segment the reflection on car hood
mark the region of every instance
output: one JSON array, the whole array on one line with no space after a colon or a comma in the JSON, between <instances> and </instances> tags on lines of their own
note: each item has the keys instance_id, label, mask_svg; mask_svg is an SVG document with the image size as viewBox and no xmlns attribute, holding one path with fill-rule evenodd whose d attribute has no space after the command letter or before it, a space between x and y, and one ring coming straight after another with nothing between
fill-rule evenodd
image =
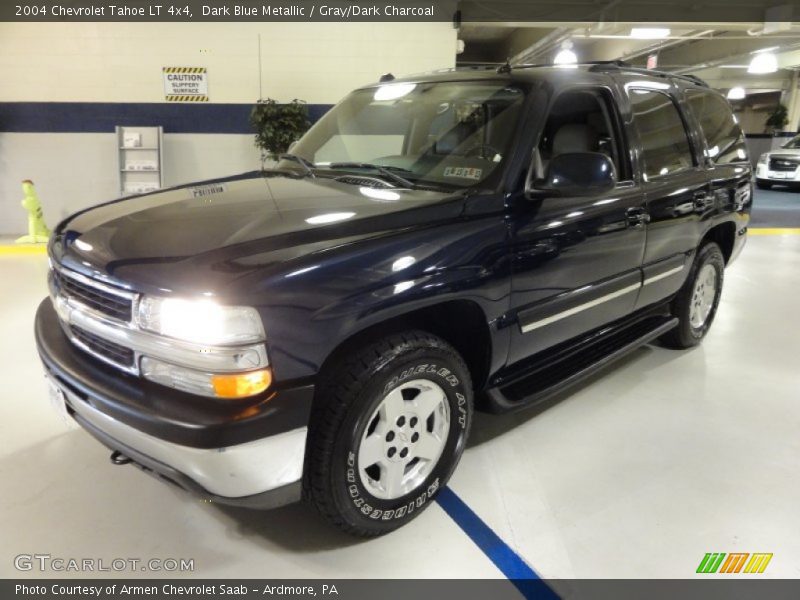
<instances>
[{"instance_id":1,"label":"reflection on car hood","mask_svg":"<svg viewBox=\"0 0 800 600\"><path fill-rule=\"evenodd\" d=\"M421 190L362 187L325 178L298 178L252 172L229 178L209 181L111 202L78 213L60 225L50 249L57 262L103 280L146 288L163 288L168 282L174 289L219 286L253 268L274 265L306 254L364 238L458 217L463 207L463 195Z\"/></svg>"}]
</instances>

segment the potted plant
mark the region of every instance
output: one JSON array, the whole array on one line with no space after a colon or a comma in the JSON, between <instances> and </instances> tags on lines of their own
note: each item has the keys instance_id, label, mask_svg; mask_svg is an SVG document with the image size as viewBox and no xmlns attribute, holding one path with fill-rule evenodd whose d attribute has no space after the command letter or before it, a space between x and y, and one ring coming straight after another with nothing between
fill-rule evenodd
<instances>
[{"instance_id":1,"label":"potted plant","mask_svg":"<svg viewBox=\"0 0 800 600\"><path fill-rule=\"evenodd\" d=\"M289 103L282 104L271 98L259 100L251 111L250 122L256 131L255 138L255 144L261 151L262 163L268 159L277 160L281 154L287 151L290 145L300 137L310 126L307 107L304 101L294 99Z\"/></svg>"},{"instance_id":2,"label":"potted plant","mask_svg":"<svg viewBox=\"0 0 800 600\"><path fill-rule=\"evenodd\" d=\"M767 133L772 133L773 135L782 130L788 123L788 109L783 104L779 104L766 120L765 125Z\"/></svg>"}]
</instances>

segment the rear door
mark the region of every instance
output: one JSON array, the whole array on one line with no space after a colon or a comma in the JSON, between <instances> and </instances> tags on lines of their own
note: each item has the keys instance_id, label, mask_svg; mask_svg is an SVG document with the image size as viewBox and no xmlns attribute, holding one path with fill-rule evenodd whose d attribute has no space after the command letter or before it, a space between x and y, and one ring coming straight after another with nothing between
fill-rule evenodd
<instances>
[{"instance_id":1,"label":"rear door","mask_svg":"<svg viewBox=\"0 0 800 600\"><path fill-rule=\"evenodd\" d=\"M693 251L699 242L700 229L699 224L709 202L710 188L707 174L698 152L696 140L691 139L689 123L681 111L676 96L677 89L670 84L652 81L632 81L625 85L631 111L631 133L637 140L637 161L642 178L649 220L647 227L647 240L642 268L644 280L636 305L638 309L662 300L678 290L686 278Z\"/></svg>"},{"instance_id":2,"label":"rear door","mask_svg":"<svg viewBox=\"0 0 800 600\"><path fill-rule=\"evenodd\" d=\"M692 117L696 123L702 138L703 155L709 180L709 195L701 216L701 234L711 225L710 221L714 216L738 211L744 203L749 202L752 192L752 166L749 159L744 135L727 101L720 94L709 89L693 88L685 91L686 104Z\"/></svg>"}]
</instances>

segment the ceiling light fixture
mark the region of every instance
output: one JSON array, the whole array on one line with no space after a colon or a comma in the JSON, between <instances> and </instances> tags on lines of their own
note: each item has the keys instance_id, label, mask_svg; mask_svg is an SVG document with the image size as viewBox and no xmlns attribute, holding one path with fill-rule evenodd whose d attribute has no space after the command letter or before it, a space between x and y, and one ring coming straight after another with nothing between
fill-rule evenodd
<instances>
[{"instance_id":1,"label":"ceiling light fixture","mask_svg":"<svg viewBox=\"0 0 800 600\"><path fill-rule=\"evenodd\" d=\"M751 74L764 74L775 73L778 69L778 64L776 55L771 52L763 52L755 55L751 61L747 71Z\"/></svg>"},{"instance_id":2,"label":"ceiling light fixture","mask_svg":"<svg viewBox=\"0 0 800 600\"><path fill-rule=\"evenodd\" d=\"M657 39L669 37L671 33L670 28L658 27L633 27L630 33L630 37L636 39Z\"/></svg>"},{"instance_id":3,"label":"ceiling light fixture","mask_svg":"<svg viewBox=\"0 0 800 600\"><path fill-rule=\"evenodd\" d=\"M737 86L730 89L727 94L727 99L732 100L741 100L745 99L746 93L745 88Z\"/></svg>"},{"instance_id":4,"label":"ceiling light fixture","mask_svg":"<svg viewBox=\"0 0 800 600\"><path fill-rule=\"evenodd\" d=\"M560 51L556 55L553 62L554 65L567 66L576 65L578 61L577 55L572 49L573 45L571 41L568 40L562 43Z\"/></svg>"}]
</instances>

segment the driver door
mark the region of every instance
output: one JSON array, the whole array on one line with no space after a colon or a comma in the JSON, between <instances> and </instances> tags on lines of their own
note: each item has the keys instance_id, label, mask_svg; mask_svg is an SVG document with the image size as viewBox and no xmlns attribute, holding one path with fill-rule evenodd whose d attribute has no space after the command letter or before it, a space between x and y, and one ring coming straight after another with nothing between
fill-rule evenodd
<instances>
[{"instance_id":1,"label":"driver door","mask_svg":"<svg viewBox=\"0 0 800 600\"><path fill-rule=\"evenodd\" d=\"M511 219L512 269L511 305L513 321L508 361L510 365L550 347L622 317L633 311L642 279L641 268L645 246L647 220L641 187L634 180L625 139L611 89L584 87L563 92L553 101L537 150L541 156L541 170L554 155L575 152L599 152L607 154L616 166L618 185L609 192L587 197L550 197L526 202Z\"/></svg>"}]
</instances>

